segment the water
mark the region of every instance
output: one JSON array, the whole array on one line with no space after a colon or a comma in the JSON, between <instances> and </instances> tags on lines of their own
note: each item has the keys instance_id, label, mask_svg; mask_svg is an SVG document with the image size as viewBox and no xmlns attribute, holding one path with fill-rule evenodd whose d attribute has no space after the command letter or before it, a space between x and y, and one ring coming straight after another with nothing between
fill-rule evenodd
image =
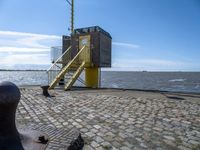
<instances>
[{"instance_id":1,"label":"water","mask_svg":"<svg viewBox=\"0 0 200 150\"><path fill-rule=\"evenodd\" d=\"M103 72L102 75L103 77L102 82L103 86L109 87L124 88L135 89L156 90L172 91L191 92L195 92L200 93L200 72L194 72L196 73L188 72Z\"/></svg>"},{"instance_id":2,"label":"water","mask_svg":"<svg viewBox=\"0 0 200 150\"><path fill-rule=\"evenodd\" d=\"M16 84L17 85L21 86L24 85L41 85L48 84L48 77L46 72L44 71L0 71L0 82L3 81L10 81Z\"/></svg>"},{"instance_id":3,"label":"water","mask_svg":"<svg viewBox=\"0 0 200 150\"><path fill-rule=\"evenodd\" d=\"M113 72L105 71L100 75L102 76L101 81L101 87L116 88L136 89L155 90L178 91L185 92L193 92L200 93L200 72ZM3 81L9 81L13 82L18 85L41 85L48 84L47 77L47 75L45 71L0 71L0 82ZM80 83L76 82L76 85L81 85Z\"/></svg>"}]
</instances>

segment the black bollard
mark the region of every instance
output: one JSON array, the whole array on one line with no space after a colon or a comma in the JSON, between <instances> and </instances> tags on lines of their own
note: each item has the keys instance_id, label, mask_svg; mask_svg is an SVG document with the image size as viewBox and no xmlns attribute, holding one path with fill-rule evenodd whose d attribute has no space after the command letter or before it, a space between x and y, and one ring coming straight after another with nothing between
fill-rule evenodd
<instances>
[{"instance_id":1,"label":"black bollard","mask_svg":"<svg viewBox=\"0 0 200 150\"><path fill-rule=\"evenodd\" d=\"M17 129L15 121L15 115L18 104L21 96L19 88L17 86L10 82L3 82L1 83L0 84L0 150L45 150L47 147L49 143L49 139L48 135L40 131L31 130L26 128L22 128L18 131ZM72 130L68 133L69 135L69 145L67 149L70 150L82 150L84 145L84 142L82 138L80 133L76 130Z\"/></svg>"},{"instance_id":2,"label":"black bollard","mask_svg":"<svg viewBox=\"0 0 200 150\"><path fill-rule=\"evenodd\" d=\"M14 84L10 82L4 82L0 83L0 150L45 150L49 142L48 136L40 131L30 130L26 128L20 130L20 134L18 131L15 122L15 115L18 103L19 103L21 95L20 92L19 88Z\"/></svg>"},{"instance_id":3,"label":"black bollard","mask_svg":"<svg viewBox=\"0 0 200 150\"><path fill-rule=\"evenodd\" d=\"M48 94L49 85L45 85L47 86L41 86L41 87L43 91L43 95L47 97L51 97L49 93Z\"/></svg>"},{"instance_id":4,"label":"black bollard","mask_svg":"<svg viewBox=\"0 0 200 150\"><path fill-rule=\"evenodd\" d=\"M24 149L21 142L19 133L18 133L15 122L15 117L16 109L20 99L20 91L17 86L10 82L4 82L0 83L0 149L3 150L24 150Z\"/></svg>"}]
</instances>

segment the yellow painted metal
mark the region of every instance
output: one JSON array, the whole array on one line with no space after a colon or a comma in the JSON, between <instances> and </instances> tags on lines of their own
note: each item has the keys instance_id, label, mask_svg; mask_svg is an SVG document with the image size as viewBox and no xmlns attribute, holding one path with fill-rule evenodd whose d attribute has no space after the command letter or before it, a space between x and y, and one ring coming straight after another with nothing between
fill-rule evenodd
<instances>
[{"instance_id":1,"label":"yellow painted metal","mask_svg":"<svg viewBox=\"0 0 200 150\"><path fill-rule=\"evenodd\" d=\"M69 74L70 70L74 70L75 71L74 73L65 86L65 90L67 90L71 88L71 87L75 82L83 70L84 68L85 70L85 79L86 87L98 88L100 84L99 80L100 78L100 70L98 67L94 67L92 64L91 59L91 53L90 44L91 36L89 35L85 35L87 36L80 36L79 39L79 48L80 50L76 56L65 66L62 69L50 85L49 89L53 89L57 84L65 75L68 71Z\"/></svg>"},{"instance_id":2,"label":"yellow painted metal","mask_svg":"<svg viewBox=\"0 0 200 150\"><path fill-rule=\"evenodd\" d=\"M85 79L86 87L91 87L95 88L99 87L99 68L97 67L92 67L91 56L91 48L90 50L91 36L89 35L85 35L87 36L80 36L79 39L79 46L80 50L84 45L86 47L86 51L80 55L79 60L82 61L84 60L86 62L85 75Z\"/></svg>"},{"instance_id":3,"label":"yellow painted metal","mask_svg":"<svg viewBox=\"0 0 200 150\"><path fill-rule=\"evenodd\" d=\"M100 86L100 79L99 81L100 77L100 71L98 67L91 67L89 68L85 68L85 79L86 87L97 88Z\"/></svg>"},{"instance_id":4,"label":"yellow painted metal","mask_svg":"<svg viewBox=\"0 0 200 150\"><path fill-rule=\"evenodd\" d=\"M62 69L52 82L49 86L50 86L49 89L53 89L56 85L63 77L66 73L70 71L71 67L76 66L77 62L77 59L78 61L80 55L83 53L85 53L86 49L86 48L84 45L82 48L74 58L64 67ZM81 61L84 62L86 61Z\"/></svg>"},{"instance_id":5,"label":"yellow painted metal","mask_svg":"<svg viewBox=\"0 0 200 150\"><path fill-rule=\"evenodd\" d=\"M67 63L71 60L71 46L69 46L67 50L57 59L47 71L47 72L51 71L52 68L53 70L54 65L55 67L57 63L63 63L63 59L64 59L64 63L68 62Z\"/></svg>"},{"instance_id":6,"label":"yellow painted metal","mask_svg":"<svg viewBox=\"0 0 200 150\"><path fill-rule=\"evenodd\" d=\"M82 48L84 45L86 50L82 53L80 54L79 59L80 62L85 61L88 66L90 66L91 62L91 58L90 47L90 42L91 38L90 35L85 35L87 36L80 36L79 39L79 49L83 49Z\"/></svg>"},{"instance_id":7,"label":"yellow painted metal","mask_svg":"<svg viewBox=\"0 0 200 150\"><path fill-rule=\"evenodd\" d=\"M85 62L82 62L82 63L73 75L71 79L69 80L65 86L65 90L69 90L71 87L75 82L85 67Z\"/></svg>"}]
</instances>

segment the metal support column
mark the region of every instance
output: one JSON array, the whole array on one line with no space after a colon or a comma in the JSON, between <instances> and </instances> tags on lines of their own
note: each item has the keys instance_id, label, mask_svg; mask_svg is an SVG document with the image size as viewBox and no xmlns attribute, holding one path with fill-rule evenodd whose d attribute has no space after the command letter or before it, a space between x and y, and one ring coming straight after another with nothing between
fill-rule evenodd
<instances>
[{"instance_id":1,"label":"metal support column","mask_svg":"<svg viewBox=\"0 0 200 150\"><path fill-rule=\"evenodd\" d=\"M90 68L85 68L85 77L86 87L95 88L99 88L100 84L100 69L97 67L92 67Z\"/></svg>"}]
</instances>

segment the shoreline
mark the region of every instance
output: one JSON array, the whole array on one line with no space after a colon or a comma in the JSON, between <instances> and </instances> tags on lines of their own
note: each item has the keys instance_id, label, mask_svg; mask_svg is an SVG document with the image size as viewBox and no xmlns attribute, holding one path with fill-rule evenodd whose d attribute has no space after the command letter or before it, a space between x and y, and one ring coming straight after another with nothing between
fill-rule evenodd
<instances>
[{"instance_id":1,"label":"shoreline","mask_svg":"<svg viewBox=\"0 0 200 150\"><path fill-rule=\"evenodd\" d=\"M110 87L106 88L108 87L94 88L90 88L77 86L73 86L71 90L65 91L61 88L63 87L58 87L54 89L59 90L63 90L64 92L73 91L77 91L79 90L88 91L86 90L90 91L95 90L93 91L98 90L96 91L101 90L116 90L125 91L142 92L154 93L173 94L177 94L192 95L196 95L200 96L200 92L189 92L177 91L173 91L159 90L143 89L137 89L121 88L108 88ZM44 85L21 85L17 87L22 88L39 88Z\"/></svg>"},{"instance_id":2,"label":"shoreline","mask_svg":"<svg viewBox=\"0 0 200 150\"><path fill-rule=\"evenodd\" d=\"M123 71L119 70L101 70L101 72L126 72L131 73L129 72L138 73L200 73L200 71L127 71L121 70ZM15 69L17 70L11 69L0 69L0 71L48 71L44 69L39 70L39 69L34 70L28 69L23 69L25 70L21 69Z\"/></svg>"},{"instance_id":3,"label":"shoreline","mask_svg":"<svg viewBox=\"0 0 200 150\"><path fill-rule=\"evenodd\" d=\"M48 71L46 70L12 70L0 69L0 71Z\"/></svg>"}]
</instances>

